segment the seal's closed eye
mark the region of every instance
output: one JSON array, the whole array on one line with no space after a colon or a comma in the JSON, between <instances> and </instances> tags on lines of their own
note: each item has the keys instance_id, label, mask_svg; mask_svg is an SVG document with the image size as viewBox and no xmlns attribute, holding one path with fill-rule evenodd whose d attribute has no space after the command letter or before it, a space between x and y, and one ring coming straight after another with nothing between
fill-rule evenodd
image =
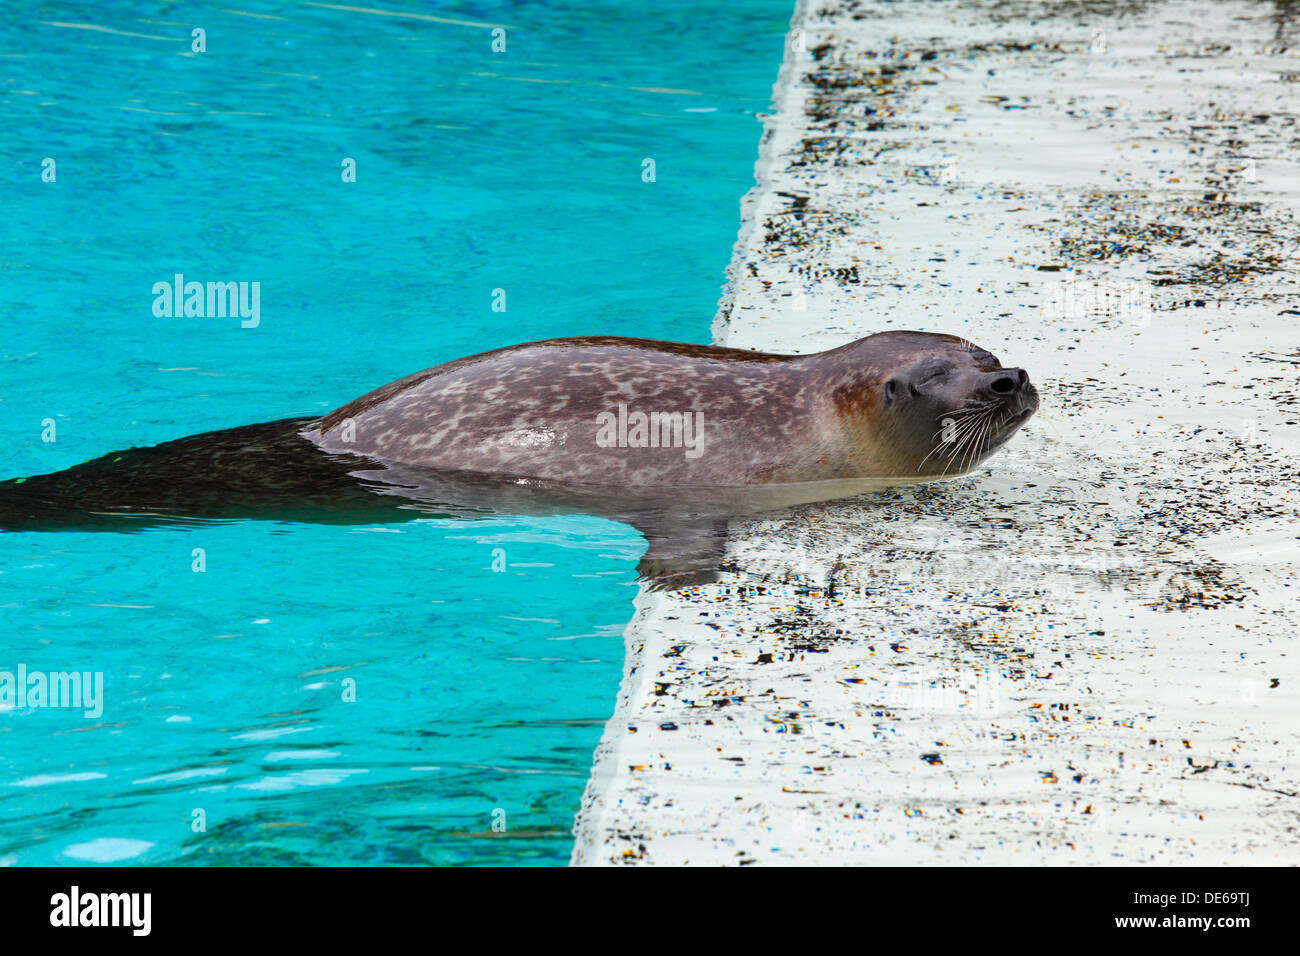
<instances>
[{"instance_id":1,"label":"seal's closed eye","mask_svg":"<svg viewBox=\"0 0 1300 956\"><path fill-rule=\"evenodd\" d=\"M935 382L952 371L953 367L950 363L935 363L922 369L914 380L913 391L915 395L920 389Z\"/></svg>"}]
</instances>

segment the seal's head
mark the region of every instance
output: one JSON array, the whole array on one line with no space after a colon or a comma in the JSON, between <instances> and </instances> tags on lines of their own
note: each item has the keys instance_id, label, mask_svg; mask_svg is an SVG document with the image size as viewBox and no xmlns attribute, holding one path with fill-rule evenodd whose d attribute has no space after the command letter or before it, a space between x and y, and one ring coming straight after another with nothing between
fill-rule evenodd
<instances>
[{"instance_id":1,"label":"seal's head","mask_svg":"<svg viewBox=\"0 0 1300 956\"><path fill-rule=\"evenodd\" d=\"M969 472L1003 445L1039 408L1038 394L1023 368L1004 368L993 354L957 336L907 331L881 333L852 344L868 364L853 403L869 414L873 425L873 458L888 463L889 477L921 479L956 475ZM851 360L852 350L843 357Z\"/></svg>"}]
</instances>

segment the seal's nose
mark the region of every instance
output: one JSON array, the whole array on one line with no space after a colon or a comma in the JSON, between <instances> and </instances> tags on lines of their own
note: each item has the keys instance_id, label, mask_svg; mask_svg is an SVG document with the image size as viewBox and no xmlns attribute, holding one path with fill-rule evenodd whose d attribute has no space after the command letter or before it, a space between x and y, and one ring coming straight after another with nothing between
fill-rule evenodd
<instances>
[{"instance_id":1,"label":"seal's nose","mask_svg":"<svg viewBox=\"0 0 1300 956\"><path fill-rule=\"evenodd\" d=\"M1022 369L1016 367L1009 369L1000 369L989 374L985 384L986 389L994 395L1008 397L1024 390L1029 384L1028 374Z\"/></svg>"}]
</instances>

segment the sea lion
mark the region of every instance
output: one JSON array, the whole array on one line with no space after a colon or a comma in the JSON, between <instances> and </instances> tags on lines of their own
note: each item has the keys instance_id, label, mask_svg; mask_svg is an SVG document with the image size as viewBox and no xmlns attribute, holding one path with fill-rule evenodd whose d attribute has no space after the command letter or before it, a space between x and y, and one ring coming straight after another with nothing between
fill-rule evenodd
<instances>
[{"instance_id":1,"label":"sea lion","mask_svg":"<svg viewBox=\"0 0 1300 956\"><path fill-rule=\"evenodd\" d=\"M610 337L562 338L507 347L445 363L398 380L318 418L297 418L212 432L107 455L58 473L0 482L0 530L130 529L166 523L246 518L353 523L405 520L431 515L588 512L630 522L650 538L652 563L664 568L725 526L727 516L852 495L875 488L926 481L970 471L1005 443L1038 407L1037 393L1023 369L1005 369L992 354L954 335L899 331L880 333L819 354L778 355L718 347ZM699 553L716 554L716 541Z\"/></svg>"}]
</instances>

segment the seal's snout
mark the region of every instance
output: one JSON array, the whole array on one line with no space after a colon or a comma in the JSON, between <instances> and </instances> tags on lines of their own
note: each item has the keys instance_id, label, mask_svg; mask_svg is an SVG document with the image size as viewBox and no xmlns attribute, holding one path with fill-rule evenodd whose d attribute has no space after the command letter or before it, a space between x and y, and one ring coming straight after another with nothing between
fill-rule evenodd
<instances>
[{"instance_id":1,"label":"seal's snout","mask_svg":"<svg viewBox=\"0 0 1300 956\"><path fill-rule=\"evenodd\" d=\"M986 373L980 388L984 398L993 400L1018 415L1025 412L1031 414L1038 408L1038 395L1025 370L1021 368L1003 368Z\"/></svg>"},{"instance_id":2,"label":"seal's snout","mask_svg":"<svg viewBox=\"0 0 1300 956\"><path fill-rule=\"evenodd\" d=\"M1039 404L1037 390L1030 381L1027 372L1021 368L1002 368L985 373L979 389L983 399L992 401L995 407L1004 409L1005 418L1002 427L1008 435L1037 411Z\"/></svg>"},{"instance_id":3,"label":"seal's snout","mask_svg":"<svg viewBox=\"0 0 1300 956\"><path fill-rule=\"evenodd\" d=\"M1027 374L1023 369L1017 368L1010 369L1000 369L989 374L985 387L992 395L1000 397L1011 397L1017 393L1026 391L1031 388Z\"/></svg>"}]
</instances>

